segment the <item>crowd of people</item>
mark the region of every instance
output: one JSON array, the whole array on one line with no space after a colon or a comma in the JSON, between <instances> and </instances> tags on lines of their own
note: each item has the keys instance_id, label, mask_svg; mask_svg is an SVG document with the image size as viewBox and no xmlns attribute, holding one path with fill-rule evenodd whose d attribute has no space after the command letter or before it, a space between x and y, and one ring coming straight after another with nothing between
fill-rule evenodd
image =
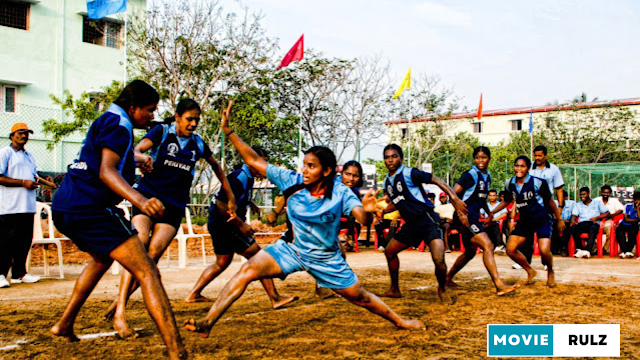
<instances>
[{"instance_id":1,"label":"crowd of people","mask_svg":"<svg viewBox=\"0 0 640 360\"><path fill-rule=\"evenodd\" d=\"M81 307L114 260L124 267L119 295L105 313L121 338L138 336L126 321L125 308L130 294L140 286L146 306L174 360L188 357L156 264L179 229L198 160L207 160L223 186L211 204L208 227L216 256L215 262L206 268L186 298L186 302L214 302L205 318L185 320L184 327L205 338L228 308L241 297L249 283L260 280L275 310L291 303L298 298L278 294L272 278L284 279L292 273L306 271L316 280L316 295L337 294L404 329L426 329L423 322L400 317L380 297L401 297L399 252L424 244L432 255L439 299L446 304L452 303L446 287L455 286L454 278L479 251L499 297L517 290L520 285L506 285L500 278L494 255L507 255L528 274L524 285L533 283L537 273L531 265L535 240L538 245L549 288L556 286L552 255L571 255L577 258L588 258L597 252L595 240L602 221L608 244L614 233L623 258L634 257L640 201L640 192L633 193L633 202L625 205L613 197L611 186L602 186L600 198L591 199L589 187L580 188L580 202L569 200L559 168L547 161L547 150L543 145L534 149L534 161L523 155L514 160L514 176L506 181L503 190L493 188L488 168L492 151L482 145L473 151L473 165L451 186L429 172L405 166L403 149L395 144L386 145L382 155L388 172L382 190L361 191L363 170L357 161L346 162L338 176L336 155L329 149L318 145L306 150L300 173L271 165L266 150L249 146L234 132L230 120L232 100L221 114L221 129L245 162L226 177L206 143L196 133L202 111L194 100L180 100L173 117L160 126L155 127L134 147L133 128L147 128L160 98L154 87L138 79L127 85L110 107L91 124L77 160L71 165L52 201L54 225L92 258L79 277L63 315L50 331L55 335L77 342L73 327ZM40 180L33 157L25 149L31 129L19 122L11 128L11 145L0 150L0 245L4 250L0 259L0 287L9 287L11 283L32 283L40 279L26 272L25 260L31 245L36 188ZM345 259L352 244L338 240L341 228L356 238L361 225L374 225L391 276L389 289L379 297L365 289ZM288 229L276 243L260 248L244 215L251 204L254 179L266 178L283 192L283 200L269 216L270 222L286 211ZM235 253L248 259L224 287L214 301L202 295L202 290L228 267ZM128 220L116 205L125 199L133 205L132 220ZM462 250L449 270L444 255L454 250ZM428 183L440 188L439 196L425 189ZM571 237L575 243L575 254L568 254ZM136 166L144 175L136 182ZM6 279L10 267L12 271L11 282Z\"/></svg>"}]
</instances>

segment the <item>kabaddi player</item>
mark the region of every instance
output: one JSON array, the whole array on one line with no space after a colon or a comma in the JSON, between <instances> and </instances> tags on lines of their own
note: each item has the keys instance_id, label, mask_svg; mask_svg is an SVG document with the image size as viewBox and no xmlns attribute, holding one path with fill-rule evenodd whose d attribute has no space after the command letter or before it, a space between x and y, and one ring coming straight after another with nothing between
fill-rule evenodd
<instances>
[{"instance_id":1,"label":"kabaddi player","mask_svg":"<svg viewBox=\"0 0 640 360\"><path fill-rule=\"evenodd\" d=\"M402 149L397 144L389 144L384 149L384 162L389 172L385 182L385 191L391 200L388 206L381 213L386 213L398 210L405 223L390 241L385 249L391 280L390 289L382 296L398 298L402 296L399 286L399 260L397 254L410 247L418 247L423 240L428 244L435 267L435 274L438 281L438 294L442 302L448 304L452 303L451 299L446 293L445 287L447 271L447 266L444 258L445 248L440 227L440 218L434 211L434 204L428 200L422 185L432 183L438 186L449 196L461 219L466 223L466 206L445 182L432 174L409 167L403 165L404 157Z\"/></svg>"},{"instance_id":2,"label":"kabaddi player","mask_svg":"<svg viewBox=\"0 0 640 360\"><path fill-rule=\"evenodd\" d=\"M95 286L114 261L118 261L140 284L147 309L157 326L166 345L171 359L187 359L187 354L177 328L169 301L161 282L158 270L129 221L124 218L123 211L115 206L124 198L152 218L164 216L165 207L159 199L146 197L131 187L135 179L135 161L133 147L133 127L145 128L152 119L160 97L151 85L136 79L127 85L107 110L91 124L78 158L70 167L54 197L52 205L54 222L59 230L73 241L81 250L89 253L93 259L85 268L77 281L68 304L60 320L52 327L51 332L70 341L77 341L73 328L78 313Z\"/></svg>"},{"instance_id":3,"label":"kabaddi player","mask_svg":"<svg viewBox=\"0 0 640 360\"><path fill-rule=\"evenodd\" d=\"M228 282L205 318L199 320L189 319L185 324L186 329L199 333L203 337L207 337L212 327L223 314L243 293L250 282L260 279L277 277L285 279L287 275L299 271L307 271L322 286L330 288L351 302L385 318L400 328L413 329L425 329L425 325L419 320L404 320L376 296L366 291L341 254L338 237L340 217L344 214L353 214L360 223L367 223L368 212L375 212L376 200L372 191L365 195L362 202L343 184L334 180L336 169L336 158L332 151L325 147L316 146L306 151L301 175L269 164L238 137L229 127L228 118L232 102L223 113L221 126L223 130L248 165L254 168L284 191L292 191L287 201L287 213L294 236L291 244L281 239L259 252L241 267L240 271Z\"/></svg>"},{"instance_id":4,"label":"kabaddi player","mask_svg":"<svg viewBox=\"0 0 640 360\"><path fill-rule=\"evenodd\" d=\"M470 260L474 258L478 247L482 248L484 264L492 279L496 288L497 296L512 292L517 289L520 285L508 286L500 279L494 257L494 247L486 232L483 225L480 221L480 210L483 209L488 215L485 224L490 224L494 213L488 209L487 198L491 184L491 176L487 169L491 158L490 150L486 147L480 146L474 149L473 156L475 165L469 170L463 173L454 187L454 191L461 196L467 206L468 214L468 225L464 225L459 217L454 214L453 227L459 229L464 244L465 250L457 259L447 275L447 285L455 286L454 277Z\"/></svg>"},{"instance_id":5,"label":"kabaddi player","mask_svg":"<svg viewBox=\"0 0 640 360\"><path fill-rule=\"evenodd\" d=\"M228 198L227 207L233 219L236 210L235 197L221 167L215 159L209 147L195 131L200 121L201 109L197 102L191 99L183 99L177 105L173 125L165 124L154 126L134 149L137 163L146 173L134 187L139 192L148 198L155 197L165 205L164 216L153 218L134 205L132 213L132 222L139 234L140 239L148 250L152 259L157 263L177 233L185 213L185 208L189 200L189 190L193 181L197 163L201 159L205 159L212 167L213 171L220 180L222 189ZM125 315L126 304L130 295L138 286L128 271L123 271L119 297L112 303L105 316L106 320L113 320L113 325L121 339L137 335L128 325ZM151 149L150 156L144 153ZM153 236L149 236L152 230Z\"/></svg>"}]
</instances>

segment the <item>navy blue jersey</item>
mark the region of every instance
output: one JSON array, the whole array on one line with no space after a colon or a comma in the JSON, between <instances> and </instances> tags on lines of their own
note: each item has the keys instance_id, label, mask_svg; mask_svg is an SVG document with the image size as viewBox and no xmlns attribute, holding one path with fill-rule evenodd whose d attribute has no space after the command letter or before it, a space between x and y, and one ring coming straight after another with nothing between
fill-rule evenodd
<instances>
[{"instance_id":1,"label":"navy blue jersey","mask_svg":"<svg viewBox=\"0 0 640 360\"><path fill-rule=\"evenodd\" d=\"M112 104L102 115L91 124L78 157L70 167L53 199L52 208L59 211L68 212L82 212L88 209L101 209L114 207L123 199L103 183L99 176L103 148L107 148L113 151L121 158L116 169L129 184L133 184L135 180L135 163L133 149L133 126L126 112L116 104Z\"/></svg>"},{"instance_id":2,"label":"navy blue jersey","mask_svg":"<svg viewBox=\"0 0 640 360\"><path fill-rule=\"evenodd\" d=\"M252 200L252 191L254 183L254 179L251 174L247 165L245 165L226 176L234 195L237 207L237 216L244 222L246 218L246 211ZM228 197L222 186L216 196L216 200L226 203L228 202ZM214 211L215 214L220 214L216 211ZM212 208L216 207L212 203Z\"/></svg>"},{"instance_id":3,"label":"navy blue jersey","mask_svg":"<svg viewBox=\"0 0 640 360\"><path fill-rule=\"evenodd\" d=\"M484 174L474 165L471 169L463 173L460 177L457 182L464 190L464 193L461 199L467 204L468 217L470 222L476 222L480 217L480 212L486 203L489 190L491 186L491 177L489 173Z\"/></svg>"},{"instance_id":4,"label":"navy blue jersey","mask_svg":"<svg viewBox=\"0 0 640 360\"><path fill-rule=\"evenodd\" d=\"M415 168L401 166L393 176L387 176L385 183L385 192L390 198L404 220L408 222L413 222L421 220L426 216L433 212L434 204L426 197L426 193L422 185L431 183L432 178L432 174L421 171Z\"/></svg>"},{"instance_id":5,"label":"navy blue jersey","mask_svg":"<svg viewBox=\"0 0 640 360\"><path fill-rule=\"evenodd\" d=\"M154 160L153 171L143 176L135 186L138 190L156 197L166 204L183 210L189 200L189 190L192 184L197 161L211 157L212 153L208 146L199 135L193 134L190 138L184 139L177 136L175 124L155 126L144 136L153 142L150 154Z\"/></svg>"},{"instance_id":6,"label":"navy blue jersey","mask_svg":"<svg viewBox=\"0 0 640 360\"><path fill-rule=\"evenodd\" d=\"M530 222L543 222L551 219L551 210L549 206L549 201L551 198L551 193L547 181L527 174L522 185L517 185L515 176L508 180L505 185L506 190L511 192L516 202L517 209L520 214L520 219Z\"/></svg>"}]
</instances>

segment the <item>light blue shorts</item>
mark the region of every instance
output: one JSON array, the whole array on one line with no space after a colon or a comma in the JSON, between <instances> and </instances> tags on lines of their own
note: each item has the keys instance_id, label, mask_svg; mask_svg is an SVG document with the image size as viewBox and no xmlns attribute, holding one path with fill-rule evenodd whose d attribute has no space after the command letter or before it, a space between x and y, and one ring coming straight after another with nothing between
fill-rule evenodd
<instances>
[{"instance_id":1,"label":"light blue shorts","mask_svg":"<svg viewBox=\"0 0 640 360\"><path fill-rule=\"evenodd\" d=\"M300 256L289 243L279 239L274 244L270 245L263 249L271 255L276 261L283 272L283 280L290 274L300 271L305 271L315 278L319 286L334 289L342 289L350 287L357 283L358 278L342 256L339 250L325 259L320 260L307 257Z\"/></svg>"}]
</instances>

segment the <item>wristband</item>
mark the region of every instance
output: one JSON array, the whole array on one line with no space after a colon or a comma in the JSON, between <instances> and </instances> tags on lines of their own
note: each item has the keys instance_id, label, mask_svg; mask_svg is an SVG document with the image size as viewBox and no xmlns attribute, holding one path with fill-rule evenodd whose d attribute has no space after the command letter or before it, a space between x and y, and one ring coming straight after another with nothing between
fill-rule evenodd
<instances>
[{"instance_id":1,"label":"wristband","mask_svg":"<svg viewBox=\"0 0 640 360\"><path fill-rule=\"evenodd\" d=\"M228 134L226 134L227 137L234 133L234 132L233 128Z\"/></svg>"}]
</instances>

